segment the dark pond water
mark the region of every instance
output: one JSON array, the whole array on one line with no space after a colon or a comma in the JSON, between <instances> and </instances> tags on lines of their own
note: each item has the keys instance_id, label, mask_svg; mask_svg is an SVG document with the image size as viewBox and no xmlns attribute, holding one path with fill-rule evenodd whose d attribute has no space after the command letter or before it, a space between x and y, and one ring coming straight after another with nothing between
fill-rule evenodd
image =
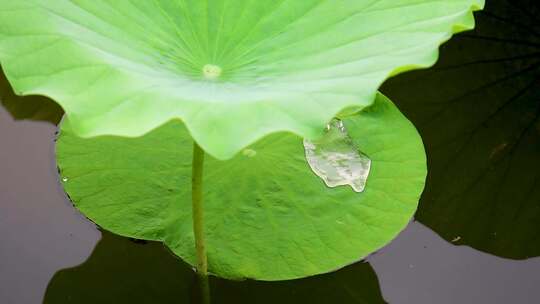
<instances>
[{"instance_id":1,"label":"dark pond water","mask_svg":"<svg viewBox=\"0 0 540 304\"><path fill-rule=\"evenodd\" d=\"M430 171L426 188L416 218L398 238L368 259L333 273L295 281L268 283L212 280L214 303L441 303L540 303L540 175L540 12L536 1L488 1L487 10L478 14L478 30L461 34L443 47L440 62L433 69L404 74L388 81L382 89L417 126L424 140L428 154ZM3 77L0 81L0 192L0 304L67 303L192 303L196 301L195 279L190 267L174 257L160 244L126 239L100 230L74 209L59 186L54 157L55 124L63 114L54 103L39 97L16 98Z\"/></svg>"}]
</instances>

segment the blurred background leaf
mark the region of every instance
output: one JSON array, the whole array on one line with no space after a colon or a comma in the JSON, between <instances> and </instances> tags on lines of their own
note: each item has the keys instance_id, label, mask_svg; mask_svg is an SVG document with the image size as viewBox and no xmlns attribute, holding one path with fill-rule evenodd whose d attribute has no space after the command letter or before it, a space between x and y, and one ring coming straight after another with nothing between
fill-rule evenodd
<instances>
[{"instance_id":1,"label":"blurred background leaf","mask_svg":"<svg viewBox=\"0 0 540 304\"><path fill-rule=\"evenodd\" d=\"M418 127L426 146L429 166L427 185L416 218L433 229L448 241L469 246L503 257L519 259L540 255L540 22L540 10L536 0L488 0L485 11L477 12L477 30L459 35L443 46L440 61L434 68L405 74L389 80L382 89Z\"/></svg>"}]
</instances>

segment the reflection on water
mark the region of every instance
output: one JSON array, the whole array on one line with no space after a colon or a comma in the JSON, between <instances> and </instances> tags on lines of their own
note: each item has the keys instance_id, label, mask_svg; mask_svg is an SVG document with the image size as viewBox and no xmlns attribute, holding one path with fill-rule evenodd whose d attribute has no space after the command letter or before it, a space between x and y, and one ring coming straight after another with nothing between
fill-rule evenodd
<instances>
[{"instance_id":1,"label":"reflection on water","mask_svg":"<svg viewBox=\"0 0 540 304\"><path fill-rule=\"evenodd\" d=\"M483 253L467 246L454 246L452 242L447 242L431 230L418 222L414 222L393 242L380 252L368 258L369 262L375 270L379 278L382 292L388 303L433 304L527 304L539 303L540 295L539 285L540 281L540 257L527 260L510 260Z\"/></svg>"},{"instance_id":2,"label":"reflection on water","mask_svg":"<svg viewBox=\"0 0 540 304\"><path fill-rule=\"evenodd\" d=\"M359 151L358 147L355 147L352 140L349 136L343 122L337 119L333 119L328 125L324 136L316 141L304 140L304 145L306 158L313 172L322 179L328 187L334 187L348 185L352 187L354 191L359 192L364 191L371 166L371 160L365 155Z\"/></svg>"},{"instance_id":3,"label":"reflection on water","mask_svg":"<svg viewBox=\"0 0 540 304\"><path fill-rule=\"evenodd\" d=\"M138 242L117 236L107 232L103 232L102 237L89 258L82 264L76 267L61 270L55 274L47 287L43 303L48 304L74 303L81 304L114 303L189 303L193 286L196 282L196 277L191 268L168 252L162 244L151 242Z\"/></svg>"},{"instance_id":4,"label":"reflection on water","mask_svg":"<svg viewBox=\"0 0 540 304\"><path fill-rule=\"evenodd\" d=\"M54 158L54 139L56 127L48 122L14 121L4 108L0 107L0 304L29 304L40 303L45 289L51 277L60 269L81 263L88 257L100 236L93 224L89 222L74 209L59 185Z\"/></svg>"},{"instance_id":5,"label":"reflection on water","mask_svg":"<svg viewBox=\"0 0 540 304\"><path fill-rule=\"evenodd\" d=\"M190 266L171 255L162 244L154 242L139 243L104 232L103 237L88 260L80 266L59 271L51 280L47 289L44 300L45 304L75 303L79 304L112 303L196 303L196 277ZM211 279L213 303L375 303L385 303L380 293L377 278L369 264L359 263L334 273L300 280L281 282L257 282L253 281L235 282L215 278Z\"/></svg>"},{"instance_id":6,"label":"reflection on water","mask_svg":"<svg viewBox=\"0 0 540 304\"><path fill-rule=\"evenodd\" d=\"M63 115L63 111L61 107L53 101L43 96L32 96L20 97L15 95L11 87L4 74L0 72L0 104L11 114L14 119L25 119L41 121L47 121L57 125Z\"/></svg>"}]
</instances>

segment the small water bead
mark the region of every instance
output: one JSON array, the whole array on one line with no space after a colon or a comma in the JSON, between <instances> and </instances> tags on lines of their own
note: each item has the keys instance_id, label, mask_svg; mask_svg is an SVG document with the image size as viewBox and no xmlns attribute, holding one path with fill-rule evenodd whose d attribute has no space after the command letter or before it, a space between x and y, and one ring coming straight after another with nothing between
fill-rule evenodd
<instances>
[{"instance_id":1,"label":"small water bead","mask_svg":"<svg viewBox=\"0 0 540 304\"><path fill-rule=\"evenodd\" d=\"M248 157L252 157L256 156L257 152L255 150L251 149L244 149L242 152L243 155Z\"/></svg>"},{"instance_id":2,"label":"small water bead","mask_svg":"<svg viewBox=\"0 0 540 304\"><path fill-rule=\"evenodd\" d=\"M356 147L354 145L342 121L335 118L327 127L326 133L321 139L314 141L304 140L305 153L307 161L314 173L322 179L328 187L334 187L346 185L350 185L354 191L359 192L364 191L371 167L371 160Z\"/></svg>"},{"instance_id":3,"label":"small water bead","mask_svg":"<svg viewBox=\"0 0 540 304\"><path fill-rule=\"evenodd\" d=\"M211 64L207 64L203 67L202 71L205 78L210 80L214 80L220 77L222 72L222 70L219 66Z\"/></svg>"},{"instance_id":4,"label":"small water bead","mask_svg":"<svg viewBox=\"0 0 540 304\"><path fill-rule=\"evenodd\" d=\"M67 177L63 177L62 180L63 182L67 182L68 180L68 178Z\"/></svg>"}]
</instances>

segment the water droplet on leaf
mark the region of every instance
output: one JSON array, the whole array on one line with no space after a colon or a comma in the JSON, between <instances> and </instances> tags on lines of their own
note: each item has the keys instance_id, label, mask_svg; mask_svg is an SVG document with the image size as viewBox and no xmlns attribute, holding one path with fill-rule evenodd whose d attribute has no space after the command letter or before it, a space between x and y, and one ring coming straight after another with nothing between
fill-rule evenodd
<instances>
[{"instance_id":1,"label":"water droplet on leaf","mask_svg":"<svg viewBox=\"0 0 540 304\"><path fill-rule=\"evenodd\" d=\"M62 180L63 182L67 182L68 180L68 178L67 177L63 177Z\"/></svg>"},{"instance_id":2,"label":"water droplet on leaf","mask_svg":"<svg viewBox=\"0 0 540 304\"><path fill-rule=\"evenodd\" d=\"M327 127L325 136L315 141L304 140L304 145L306 158L311 168L317 176L324 180L327 186L334 187L346 185L350 185L355 192L363 192L365 188L366 183L371 167L371 160L356 147L349 136L342 120L334 119Z\"/></svg>"},{"instance_id":3,"label":"water droplet on leaf","mask_svg":"<svg viewBox=\"0 0 540 304\"><path fill-rule=\"evenodd\" d=\"M257 152L255 150L251 149L246 149L242 151L242 153L243 155L248 157L252 157L256 156Z\"/></svg>"}]
</instances>

